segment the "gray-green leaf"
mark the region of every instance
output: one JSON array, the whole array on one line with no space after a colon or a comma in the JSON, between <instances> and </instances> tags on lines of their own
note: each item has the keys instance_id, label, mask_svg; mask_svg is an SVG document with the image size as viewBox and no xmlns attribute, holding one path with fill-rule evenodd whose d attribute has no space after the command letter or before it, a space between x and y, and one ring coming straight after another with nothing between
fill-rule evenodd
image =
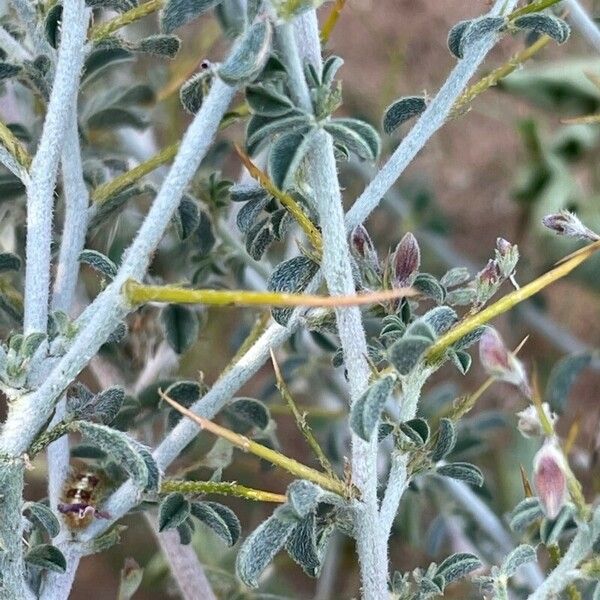
<instances>
[{"instance_id":1,"label":"gray-green leaf","mask_svg":"<svg viewBox=\"0 0 600 600\"><path fill-rule=\"evenodd\" d=\"M168 0L161 16L161 28L164 32L169 33L193 20L212 8L219 4L222 0Z\"/></svg>"},{"instance_id":2,"label":"gray-green leaf","mask_svg":"<svg viewBox=\"0 0 600 600\"><path fill-rule=\"evenodd\" d=\"M432 343L431 339L421 336L406 336L397 341L389 348L388 353L389 359L396 369L402 375L407 375L416 366L427 349Z\"/></svg>"},{"instance_id":3,"label":"gray-green leaf","mask_svg":"<svg viewBox=\"0 0 600 600\"><path fill-rule=\"evenodd\" d=\"M272 34L272 26L268 19L255 23L241 36L227 60L218 68L218 76L225 82L232 85L236 85L246 82L250 82L257 77L267 61L271 44Z\"/></svg>"},{"instance_id":4,"label":"gray-green leaf","mask_svg":"<svg viewBox=\"0 0 600 600\"><path fill-rule=\"evenodd\" d=\"M324 129L333 136L334 141L344 146L361 158L373 161L379 156L380 150L380 139L376 130L366 122L355 119L347 118L334 119L324 124Z\"/></svg>"},{"instance_id":5,"label":"gray-green leaf","mask_svg":"<svg viewBox=\"0 0 600 600\"><path fill-rule=\"evenodd\" d=\"M160 503L158 521L159 531L176 528L186 520L190 514L191 509L190 502L180 493L176 492L170 494Z\"/></svg>"},{"instance_id":6,"label":"gray-green leaf","mask_svg":"<svg viewBox=\"0 0 600 600\"><path fill-rule=\"evenodd\" d=\"M25 561L38 567L43 568L56 573L64 573L67 565L65 557L59 549L49 544L41 544L33 547L25 556Z\"/></svg>"},{"instance_id":7,"label":"gray-green leaf","mask_svg":"<svg viewBox=\"0 0 600 600\"><path fill-rule=\"evenodd\" d=\"M354 432L365 441L369 441L378 424L381 414L394 386L394 377L389 375L379 379L373 384L368 389L353 405L350 414L350 424Z\"/></svg>"},{"instance_id":8,"label":"gray-green leaf","mask_svg":"<svg viewBox=\"0 0 600 600\"><path fill-rule=\"evenodd\" d=\"M427 105L425 99L419 96L411 96L401 98L395 101L384 110L383 125L384 132L388 135L392 134L400 126L407 121L425 111Z\"/></svg>"},{"instance_id":9,"label":"gray-green leaf","mask_svg":"<svg viewBox=\"0 0 600 600\"><path fill-rule=\"evenodd\" d=\"M540 34L546 34L560 44L566 42L570 34L570 27L564 20L546 13L538 13L534 14L524 15L514 20L513 24L518 28L528 30Z\"/></svg>"}]
</instances>

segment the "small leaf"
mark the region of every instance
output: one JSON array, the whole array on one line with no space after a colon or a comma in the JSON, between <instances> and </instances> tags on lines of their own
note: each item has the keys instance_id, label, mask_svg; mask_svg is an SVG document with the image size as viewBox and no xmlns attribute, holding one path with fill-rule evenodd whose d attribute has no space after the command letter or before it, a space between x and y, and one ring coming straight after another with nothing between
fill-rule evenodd
<instances>
[{"instance_id":1,"label":"small leaf","mask_svg":"<svg viewBox=\"0 0 600 600\"><path fill-rule=\"evenodd\" d=\"M513 509L509 523L512 530L516 532L524 531L530 524L544 516L543 510L540 502L537 497L531 497L523 500Z\"/></svg>"},{"instance_id":2,"label":"small leaf","mask_svg":"<svg viewBox=\"0 0 600 600\"><path fill-rule=\"evenodd\" d=\"M486 326L479 326L464 336L454 344L453 348L458 351L459 350L463 350L469 347L478 342L486 330Z\"/></svg>"},{"instance_id":3,"label":"small leaf","mask_svg":"<svg viewBox=\"0 0 600 600\"><path fill-rule=\"evenodd\" d=\"M385 109L383 120L383 127L384 131L387 135L391 135L394 131L404 123L414 117L419 115L425 111L427 105L425 99L419 96L410 96L398 99Z\"/></svg>"},{"instance_id":4,"label":"small leaf","mask_svg":"<svg viewBox=\"0 0 600 600\"><path fill-rule=\"evenodd\" d=\"M444 301L445 293L443 288L434 276L427 273L419 273L414 280L412 287L423 295L433 299L436 303L440 304Z\"/></svg>"},{"instance_id":5,"label":"small leaf","mask_svg":"<svg viewBox=\"0 0 600 600\"><path fill-rule=\"evenodd\" d=\"M455 445L456 441L456 431L453 422L447 418L441 418L439 424L438 435L436 443L431 453L430 458L434 463L443 459L451 452Z\"/></svg>"},{"instance_id":6,"label":"small leaf","mask_svg":"<svg viewBox=\"0 0 600 600\"><path fill-rule=\"evenodd\" d=\"M148 126L148 122L139 112L134 110L116 106L106 108L102 109L90 115L87 120L87 126L91 129L111 129L123 127L129 127L139 130L143 130Z\"/></svg>"},{"instance_id":7,"label":"small leaf","mask_svg":"<svg viewBox=\"0 0 600 600\"><path fill-rule=\"evenodd\" d=\"M469 463L458 462L440 466L435 470L439 475L459 480L480 487L483 485L484 481L483 475L479 468Z\"/></svg>"},{"instance_id":8,"label":"small leaf","mask_svg":"<svg viewBox=\"0 0 600 600\"><path fill-rule=\"evenodd\" d=\"M592 351L583 353L570 355L563 358L556 363L550 373L546 387L545 396L545 401L550 405L551 409L559 414L563 414L567 404L570 391L573 384L580 373L583 370L590 364L593 355Z\"/></svg>"},{"instance_id":9,"label":"small leaf","mask_svg":"<svg viewBox=\"0 0 600 600\"><path fill-rule=\"evenodd\" d=\"M319 540L318 538L316 514L312 512L304 518L291 534L286 543L286 550L292 559L299 564L305 573L312 577L317 577L321 567L325 549L328 538L328 532L322 533Z\"/></svg>"},{"instance_id":10,"label":"small leaf","mask_svg":"<svg viewBox=\"0 0 600 600\"><path fill-rule=\"evenodd\" d=\"M469 270L463 267L456 267L458 268L453 268L446 272L446 274L442 277L440 281L441 285L447 288L455 287L468 281L471 277Z\"/></svg>"},{"instance_id":11,"label":"small leaf","mask_svg":"<svg viewBox=\"0 0 600 600\"><path fill-rule=\"evenodd\" d=\"M463 351L451 351L450 354L452 360L454 364L458 370L462 375L466 374L470 368L472 363L472 359L470 355Z\"/></svg>"},{"instance_id":12,"label":"small leaf","mask_svg":"<svg viewBox=\"0 0 600 600\"><path fill-rule=\"evenodd\" d=\"M256 223L256 220L270 201L270 198L265 195L248 201L239 211L236 217L236 222L238 227L242 233L248 234Z\"/></svg>"},{"instance_id":13,"label":"small leaf","mask_svg":"<svg viewBox=\"0 0 600 600\"><path fill-rule=\"evenodd\" d=\"M191 506L191 514L215 532L230 547L235 545L241 533L241 527L238 519L234 512L227 507L215 502L202 501L204 502L193 502Z\"/></svg>"},{"instance_id":14,"label":"small leaf","mask_svg":"<svg viewBox=\"0 0 600 600\"><path fill-rule=\"evenodd\" d=\"M189 501L179 492L169 494L160 504L158 520L159 530L161 532L168 529L176 528L186 520L190 514L191 507Z\"/></svg>"},{"instance_id":15,"label":"small leaf","mask_svg":"<svg viewBox=\"0 0 600 600\"><path fill-rule=\"evenodd\" d=\"M101 74L105 70L109 67L126 62L132 61L134 57L132 53L124 48L120 47L99 47L92 50L85 60L83 70L82 85L88 84Z\"/></svg>"},{"instance_id":16,"label":"small leaf","mask_svg":"<svg viewBox=\"0 0 600 600\"><path fill-rule=\"evenodd\" d=\"M512 577L522 565L537 560L537 555L535 550L531 545L523 544L513 550L505 559L501 567L501 573L507 577Z\"/></svg>"},{"instance_id":17,"label":"small leaf","mask_svg":"<svg viewBox=\"0 0 600 600\"><path fill-rule=\"evenodd\" d=\"M290 508L285 505L276 509L272 515L250 534L241 547L236 558L236 571L238 576L245 585L255 589L258 585L258 579L262 573L275 556L283 547L293 531L298 525L298 521L289 517Z\"/></svg>"},{"instance_id":18,"label":"small leaf","mask_svg":"<svg viewBox=\"0 0 600 600\"><path fill-rule=\"evenodd\" d=\"M297 256L287 261L280 263L274 270L268 280L267 287L270 291L299 293L304 291L313 277L319 269L319 265L312 260L304 256ZM293 311L291 308L278 308L272 310L272 315L274 320L281 325L286 325Z\"/></svg>"},{"instance_id":19,"label":"small leaf","mask_svg":"<svg viewBox=\"0 0 600 600\"><path fill-rule=\"evenodd\" d=\"M30 549L25 556L25 561L35 566L57 573L65 573L67 564L65 557L59 549L54 546L47 544L40 544Z\"/></svg>"},{"instance_id":20,"label":"small leaf","mask_svg":"<svg viewBox=\"0 0 600 600\"><path fill-rule=\"evenodd\" d=\"M76 421L76 428L88 442L95 445L114 458L115 462L126 471L140 489L145 490L152 482L145 457L141 455L139 448L140 444L123 433L102 425L83 421Z\"/></svg>"},{"instance_id":21,"label":"small leaf","mask_svg":"<svg viewBox=\"0 0 600 600\"><path fill-rule=\"evenodd\" d=\"M169 33L178 28L186 24L219 4L223 0L168 0L162 13L160 21L162 31Z\"/></svg>"},{"instance_id":22,"label":"small leaf","mask_svg":"<svg viewBox=\"0 0 600 600\"><path fill-rule=\"evenodd\" d=\"M287 134L294 132L301 133L305 133L312 127L308 115L291 113L282 117L274 119L255 115L249 120L246 133L246 146L250 154L253 154L269 140L275 135L284 133Z\"/></svg>"},{"instance_id":23,"label":"small leaf","mask_svg":"<svg viewBox=\"0 0 600 600\"><path fill-rule=\"evenodd\" d=\"M273 88L269 86L261 85L252 85L246 87L246 99L250 107L251 111L262 116L271 117L280 117L289 113L294 107L290 99Z\"/></svg>"},{"instance_id":24,"label":"small leaf","mask_svg":"<svg viewBox=\"0 0 600 600\"><path fill-rule=\"evenodd\" d=\"M136 44L134 48L137 51L163 57L174 58L179 50L181 43L178 37L173 35L156 34L145 38Z\"/></svg>"},{"instance_id":25,"label":"small leaf","mask_svg":"<svg viewBox=\"0 0 600 600\"><path fill-rule=\"evenodd\" d=\"M322 81L323 85L328 87L332 84L334 79L337 72L341 67L344 63L344 61L341 57L334 55L330 56L324 61L322 71Z\"/></svg>"},{"instance_id":26,"label":"small leaf","mask_svg":"<svg viewBox=\"0 0 600 600\"><path fill-rule=\"evenodd\" d=\"M56 49L58 48L60 31L63 9L63 4L57 3L48 10L44 22L44 29L46 37L51 46Z\"/></svg>"},{"instance_id":27,"label":"small leaf","mask_svg":"<svg viewBox=\"0 0 600 600\"><path fill-rule=\"evenodd\" d=\"M46 339L46 334L39 332L33 332L23 338L23 342L20 349L20 353L22 357L28 359L32 358L35 353Z\"/></svg>"},{"instance_id":28,"label":"small leaf","mask_svg":"<svg viewBox=\"0 0 600 600\"><path fill-rule=\"evenodd\" d=\"M138 4L137 0L86 0L86 5L92 8L103 8L112 9L118 12L124 12L131 9L136 7Z\"/></svg>"},{"instance_id":29,"label":"small leaf","mask_svg":"<svg viewBox=\"0 0 600 600\"><path fill-rule=\"evenodd\" d=\"M111 280L116 276L118 269L115 263L103 254L97 251L89 249L81 251L79 258L79 261L90 266Z\"/></svg>"},{"instance_id":30,"label":"small leaf","mask_svg":"<svg viewBox=\"0 0 600 600\"><path fill-rule=\"evenodd\" d=\"M249 202L261 199L266 200L268 197L267 192L259 185L255 183L241 183L233 185L230 189L231 202Z\"/></svg>"},{"instance_id":31,"label":"small leaf","mask_svg":"<svg viewBox=\"0 0 600 600\"><path fill-rule=\"evenodd\" d=\"M21 73L22 69L19 65L12 64L7 62L0 62L0 81L5 79L9 79L15 77Z\"/></svg>"},{"instance_id":32,"label":"small leaf","mask_svg":"<svg viewBox=\"0 0 600 600\"><path fill-rule=\"evenodd\" d=\"M183 241L187 240L194 232L198 227L200 223L200 210L197 201L188 195L184 195L179 205L176 213L175 222L176 227L179 238Z\"/></svg>"},{"instance_id":33,"label":"small leaf","mask_svg":"<svg viewBox=\"0 0 600 600\"><path fill-rule=\"evenodd\" d=\"M481 567L482 564L479 558L472 554L468 553L456 553L445 559L438 567L436 572L436 576L442 576L447 584L454 582L464 577L469 573Z\"/></svg>"},{"instance_id":34,"label":"small leaf","mask_svg":"<svg viewBox=\"0 0 600 600\"><path fill-rule=\"evenodd\" d=\"M354 432L365 441L369 441L378 424L381 414L394 386L395 380L393 376L389 375L379 379L367 389L367 391L353 404L350 415L350 425Z\"/></svg>"},{"instance_id":35,"label":"small leaf","mask_svg":"<svg viewBox=\"0 0 600 600\"><path fill-rule=\"evenodd\" d=\"M462 58L460 47L462 38L466 30L470 25L472 21L470 20L465 20L459 22L452 27L449 32L447 42L448 47L450 51L454 56L458 58Z\"/></svg>"},{"instance_id":36,"label":"small leaf","mask_svg":"<svg viewBox=\"0 0 600 600\"><path fill-rule=\"evenodd\" d=\"M207 94L210 88L214 76L210 70L205 70L194 75L183 84L179 91L180 100L185 110L194 116L200 109L204 98Z\"/></svg>"},{"instance_id":37,"label":"small leaf","mask_svg":"<svg viewBox=\"0 0 600 600\"><path fill-rule=\"evenodd\" d=\"M485 16L472 20L460 38L457 57L462 59L469 47L486 37L501 30L506 23L505 17L497 16Z\"/></svg>"},{"instance_id":38,"label":"small leaf","mask_svg":"<svg viewBox=\"0 0 600 600\"><path fill-rule=\"evenodd\" d=\"M166 339L168 343L177 354L181 354L194 345L198 338L199 332L199 323L197 315L191 308L175 304L171 304L162 309L160 316Z\"/></svg>"},{"instance_id":39,"label":"small leaf","mask_svg":"<svg viewBox=\"0 0 600 600\"><path fill-rule=\"evenodd\" d=\"M442 334L449 330L457 321L458 319L457 313L449 307L445 306L434 307L434 308L423 315L421 319L432 327L436 335Z\"/></svg>"},{"instance_id":40,"label":"small leaf","mask_svg":"<svg viewBox=\"0 0 600 600\"><path fill-rule=\"evenodd\" d=\"M254 260L259 261L267 249L274 239L273 233L268 226L268 218L264 218L249 231L246 238L246 249L248 253Z\"/></svg>"},{"instance_id":41,"label":"small leaf","mask_svg":"<svg viewBox=\"0 0 600 600\"><path fill-rule=\"evenodd\" d=\"M340 500L338 496L330 492L325 491L319 486L307 480L295 480L287 488L288 505L286 505L299 519L303 519L311 512L315 511L319 503L324 502L331 504L339 504Z\"/></svg>"},{"instance_id":42,"label":"small leaf","mask_svg":"<svg viewBox=\"0 0 600 600\"><path fill-rule=\"evenodd\" d=\"M293 132L279 137L272 146L269 156L268 174L278 188L285 191L293 186L295 173L309 150L313 137L310 133L307 135Z\"/></svg>"},{"instance_id":43,"label":"small leaf","mask_svg":"<svg viewBox=\"0 0 600 600\"><path fill-rule=\"evenodd\" d=\"M335 141L346 147L362 159L373 161L379 156L380 150L380 140L376 130L366 122L355 119L347 118L337 118L325 123L323 127L327 132L331 134Z\"/></svg>"},{"instance_id":44,"label":"small leaf","mask_svg":"<svg viewBox=\"0 0 600 600\"><path fill-rule=\"evenodd\" d=\"M264 430L268 425L270 421L270 413L267 407L263 402L250 398L239 398L234 400L225 408L225 413L239 426L234 429L241 433L245 433L255 427L259 429ZM238 429L240 424L242 431Z\"/></svg>"},{"instance_id":45,"label":"small leaf","mask_svg":"<svg viewBox=\"0 0 600 600\"><path fill-rule=\"evenodd\" d=\"M60 531L60 523L52 511L49 507L39 502L26 502L23 506L23 512L28 512L29 514L28 519L33 523L41 526L48 534L52 538L57 536Z\"/></svg>"},{"instance_id":46,"label":"small leaf","mask_svg":"<svg viewBox=\"0 0 600 600\"><path fill-rule=\"evenodd\" d=\"M403 432L406 433L410 430L409 437L414 441L420 445L426 444L430 435L430 429L426 420L421 418L415 418L402 423L400 426Z\"/></svg>"},{"instance_id":47,"label":"small leaf","mask_svg":"<svg viewBox=\"0 0 600 600\"><path fill-rule=\"evenodd\" d=\"M532 31L538 34L545 34L555 40L558 44L562 44L568 40L570 33L570 27L564 20L546 13L531 14L524 15L514 20L513 23L517 28Z\"/></svg>"},{"instance_id":48,"label":"small leaf","mask_svg":"<svg viewBox=\"0 0 600 600\"><path fill-rule=\"evenodd\" d=\"M125 393L123 388L115 386L105 390L96 396L93 402L94 406L94 414L95 418L105 425L111 424L114 420L122 406L125 398Z\"/></svg>"},{"instance_id":49,"label":"small leaf","mask_svg":"<svg viewBox=\"0 0 600 600\"><path fill-rule=\"evenodd\" d=\"M412 371L417 365L427 349L432 343L431 339L420 336L410 336L402 338L393 344L388 350L389 360L401 375L406 375Z\"/></svg>"},{"instance_id":50,"label":"small leaf","mask_svg":"<svg viewBox=\"0 0 600 600\"><path fill-rule=\"evenodd\" d=\"M434 341L436 337L433 327L421 319L416 319L406 330L405 335L409 337L412 336L418 336L427 338L432 341Z\"/></svg>"},{"instance_id":51,"label":"small leaf","mask_svg":"<svg viewBox=\"0 0 600 600\"><path fill-rule=\"evenodd\" d=\"M251 81L257 77L264 66L268 58L272 35L272 26L269 20L264 20L255 23L249 27L245 33L239 38L227 60L218 68L218 75L223 81L231 85L235 85Z\"/></svg>"},{"instance_id":52,"label":"small leaf","mask_svg":"<svg viewBox=\"0 0 600 600\"><path fill-rule=\"evenodd\" d=\"M166 395L188 409L202 396L203 392L199 383L194 381L179 381L174 383L165 390ZM176 409L171 408L169 413L168 424L168 428L173 428L181 419L182 415Z\"/></svg>"},{"instance_id":53,"label":"small leaf","mask_svg":"<svg viewBox=\"0 0 600 600\"><path fill-rule=\"evenodd\" d=\"M184 523L182 523L176 528L179 535L179 540L181 545L187 545L191 544L193 531L191 524L191 520L187 519Z\"/></svg>"}]
</instances>

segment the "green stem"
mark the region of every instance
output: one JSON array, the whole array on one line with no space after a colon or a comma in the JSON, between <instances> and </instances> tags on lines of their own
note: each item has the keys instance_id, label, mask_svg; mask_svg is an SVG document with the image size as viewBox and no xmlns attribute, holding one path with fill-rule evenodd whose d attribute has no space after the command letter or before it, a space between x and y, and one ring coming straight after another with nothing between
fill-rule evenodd
<instances>
[{"instance_id":1,"label":"green stem","mask_svg":"<svg viewBox=\"0 0 600 600\"><path fill-rule=\"evenodd\" d=\"M600 249L600 242L594 242L566 258L555 268L521 288L507 295L480 312L465 319L437 340L429 349L426 355L426 361L430 364L437 362L448 348L453 344L475 329L511 309L518 304L537 293L549 285L564 277Z\"/></svg>"},{"instance_id":2,"label":"green stem","mask_svg":"<svg viewBox=\"0 0 600 600\"><path fill-rule=\"evenodd\" d=\"M515 19L524 15L542 11L552 6L557 4L563 0L535 0L535 1L518 9L515 10L508 15L508 19L511 21L515 20Z\"/></svg>"},{"instance_id":3,"label":"green stem","mask_svg":"<svg viewBox=\"0 0 600 600\"><path fill-rule=\"evenodd\" d=\"M176 142L160 151L149 159L130 170L99 186L94 190L91 196L92 202L97 205L101 205L105 202L160 166L172 160L175 156L179 148L180 143Z\"/></svg>"},{"instance_id":4,"label":"green stem","mask_svg":"<svg viewBox=\"0 0 600 600\"><path fill-rule=\"evenodd\" d=\"M286 402L296 422L298 428L313 451L322 468L333 478L337 478L330 463L307 422L305 413L300 412L283 377L273 351L271 349L271 357L274 368L277 383L277 387L282 397Z\"/></svg>"},{"instance_id":5,"label":"green stem","mask_svg":"<svg viewBox=\"0 0 600 600\"><path fill-rule=\"evenodd\" d=\"M4 123L0 121L0 144L8 151L18 164L22 166L26 170L28 170L31 164L32 159L25 147L16 137L8 127Z\"/></svg>"},{"instance_id":6,"label":"green stem","mask_svg":"<svg viewBox=\"0 0 600 600\"><path fill-rule=\"evenodd\" d=\"M548 35L543 35L533 44L515 55L504 64L494 70L467 89L456 101L449 115L449 119L455 118L461 115L476 97L488 89L493 86L513 72L521 65L532 57L549 43L551 39Z\"/></svg>"},{"instance_id":7,"label":"green stem","mask_svg":"<svg viewBox=\"0 0 600 600\"><path fill-rule=\"evenodd\" d=\"M167 480L161 483L160 492L164 493L179 492L185 494L214 494L232 496L242 498L253 501L279 503L284 503L288 500L285 495L278 494L248 487L232 482L189 481L189 480Z\"/></svg>"},{"instance_id":8,"label":"green stem","mask_svg":"<svg viewBox=\"0 0 600 600\"><path fill-rule=\"evenodd\" d=\"M148 1L129 10L123 13L117 17L105 23L93 27L90 33L90 40L97 42L109 36L123 27L132 23L161 9L165 3L164 0L148 0Z\"/></svg>"}]
</instances>

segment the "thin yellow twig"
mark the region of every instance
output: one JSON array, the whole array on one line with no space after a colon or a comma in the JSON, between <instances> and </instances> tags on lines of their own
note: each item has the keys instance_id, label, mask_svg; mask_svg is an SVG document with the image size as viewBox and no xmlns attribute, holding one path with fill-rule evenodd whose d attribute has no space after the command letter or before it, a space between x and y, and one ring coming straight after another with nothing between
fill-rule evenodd
<instances>
[{"instance_id":1,"label":"thin yellow twig","mask_svg":"<svg viewBox=\"0 0 600 600\"><path fill-rule=\"evenodd\" d=\"M335 0L334 6L332 8L321 30L320 37L322 43L326 44L330 37L338 21L342 11L346 3L346 0Z\"/></svg>"},{"instance_id":2,"label":"thin yellow twig","mask_svg":"<svg viewBox=\"0 0 600 600\"><path fill-rule=\"evenodd\" d=\"M250 174L266 191L277 199L292 215L310 240L316 251L321 254L323 245L321 233L304 212L302 208L292 196L278 189L266 173L253 163L249 156L236 144L235 149L240 159Z\"/></svg>"},{"instance_id":3,"label":"thin yellow twig","mask_svg":"<svg viewBox=\"0 0 600 600\"><path fill-rule=\"evenodd\" d=\"M427 352L426 359L428 363L433 363L440 359L446 350L453 344L478 327L483 325L539 292L546 287L564 277L600 249L600 240L583 248L566 259L553 269L526 285L505 296L479 313L468 317L437 339Z\"/></svg>"},{"instance_id":4,"label":"thin yellow twig","mask_svg":"<svg viewBox=\"0 0 600 600\"><path fill-rule=\"evenodd\" d=\"M89 37L92 41L97 42L108 37L123 27L132 23L159 10L164 6L165 0L148 0L148 1L133 8L123 13L117 17L106 22L98 24L91 29Z\"/></svg>"},{"instance_id":5,"label":"thin yellow twig","mask_svg":"<svg viewBox=\"0 0 600 600\"><path fill-rule=\"evenodd\" d=\"M270 354L274 369L278 389L282 397L286 402L294 418L298 428L314 453L321 466L328 474L331 478L337 478L331 464L314 435L306 419L306 413L301 413L298 408L290 391L284 379L272 349L270 349Z\"/></svg>"},{"instance_id":6,"label":"thin yellow twig","mask_svg":"<svg viewBox=\"0 0 600 600\"><path fill-rule=\"evenodd\" d=\"M160 493L166 493L179 492L185 494L214 494L232 496L254 501L280 503L285 503L288 498L284 495L275 493L247 487L233 482L192 481L188 480L173 480L172 479L161 482Z\"/></svg>"},{"instance_id":7,"label":"thin yellow twig","mask_svg":"<svg viewBox=\"0 0 600 600\"><path fill-rule=\"evenodd\" d=\"M123 294L130 304L134 306L150 302L189 304L199 304L219 306L307 307L324 308L331 308L374 304L388 301L402 297L415 295L415 291L411 288L403 288L345 296L325 296L264 291L193 289L171 286L154 286L141 284L131 279L123 285Z\"/></svg>"},{"instance_id":8,"label":"thin yellow twig","mask_svg":"<svg viewBox=\"0 0 600 600\"><path fill-rule=\"evenodd\" d=\"M245 452L249 452L282 468L296 476L313 482L325 489L347 497L350 491L341 481L332 478L326 474L322 473L276 451L266 447L246 437L236 433L196 414L179 404L159 389L159 395L179 412L193 421L202 428L224 439Z\"/></svg>"}]
</instances>

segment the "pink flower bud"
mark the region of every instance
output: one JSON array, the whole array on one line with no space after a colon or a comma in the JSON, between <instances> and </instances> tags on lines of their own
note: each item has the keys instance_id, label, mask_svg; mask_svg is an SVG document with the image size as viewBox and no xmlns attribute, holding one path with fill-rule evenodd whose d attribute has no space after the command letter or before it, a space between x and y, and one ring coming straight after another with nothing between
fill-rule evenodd
<instances>
[{"instance_id":1,"label":"pink flower bud","mask_svg":"<svg viewBox=\"0 0 600 600\"><path fill-rule=\"evenodd\" d=\"M477 279L484 284L493 285L497 284L500 280L500 275L496 261L492 259L490 259L484 268L477 274Z\"/></svg>"},{"instance_id":2,"label":"pink flower bud","mask_svg":"<svg viewBox=\"0 0 600 600\"><path fill-rule=\"evenodd\" d=\"M365 227L361 224L354 229L351 234L351 244L352 248L359 257L370 259L376 253L374 245Z\"/></svg>"},{"instance_id":3,"label":"pink flower bud","mask_svg":"<svg viewBox=\"0 0 600 600\"><path fill-rule=\"evenodd\" d=\"M530 391L525 370L522 364L512 353L508 351L502 339L495 329L488 327L479 340L479 352L481 364L489 375L517 386L529 397Z\"/></svg>"},{"instance_id":4,"label":"pink flower bud","mask_svg":"<svg viewBox=\"0 0 600 600\"><path fill-rule=\"evenodd\" d=\"M557 444L556 439L548 439L536 454L533 463L533 481L535 489L547 518L555 519L568 498L567 480L565 470L565 459Z\"/></svg>"},{"instance_id":5,"label":"pink flower bud","mask_svg":"<svg viewBox=\"0 0 600 600\"><path fill-rule=\"evenodd\" d=\"M393 287L399 288L409 286L413 283L414 279L418 272L420 265L420 249L417 241L413 234L408 231L397 246L392 258L392 277Z\"/></svg>"},{"instance_id":6,"label":"pink flower bud","mask_svg":"<svg viewBox=\"0 0 600 600\"><path fill-rule=\"evenodd\" d=\"M596 241L600 239L599 235L592 231L584 225L575 214L562 209L559 213L548 215L542 219L543 225L557 233L557 234L584 240L585 241Z\"/></svg>"},{"instance_id":7,"label":"pink flower bud","mask_svg":"<svg viewBox=\"0 0 600 600\"><path fill-rule=\"evenodd\" d=\"M503 278L508 278L513 274L517 265L519 258L518 246L509 242L503 238L497 238L496 247L496 257L495 261L500 275Z\"/></svg>"}]
</instances>

